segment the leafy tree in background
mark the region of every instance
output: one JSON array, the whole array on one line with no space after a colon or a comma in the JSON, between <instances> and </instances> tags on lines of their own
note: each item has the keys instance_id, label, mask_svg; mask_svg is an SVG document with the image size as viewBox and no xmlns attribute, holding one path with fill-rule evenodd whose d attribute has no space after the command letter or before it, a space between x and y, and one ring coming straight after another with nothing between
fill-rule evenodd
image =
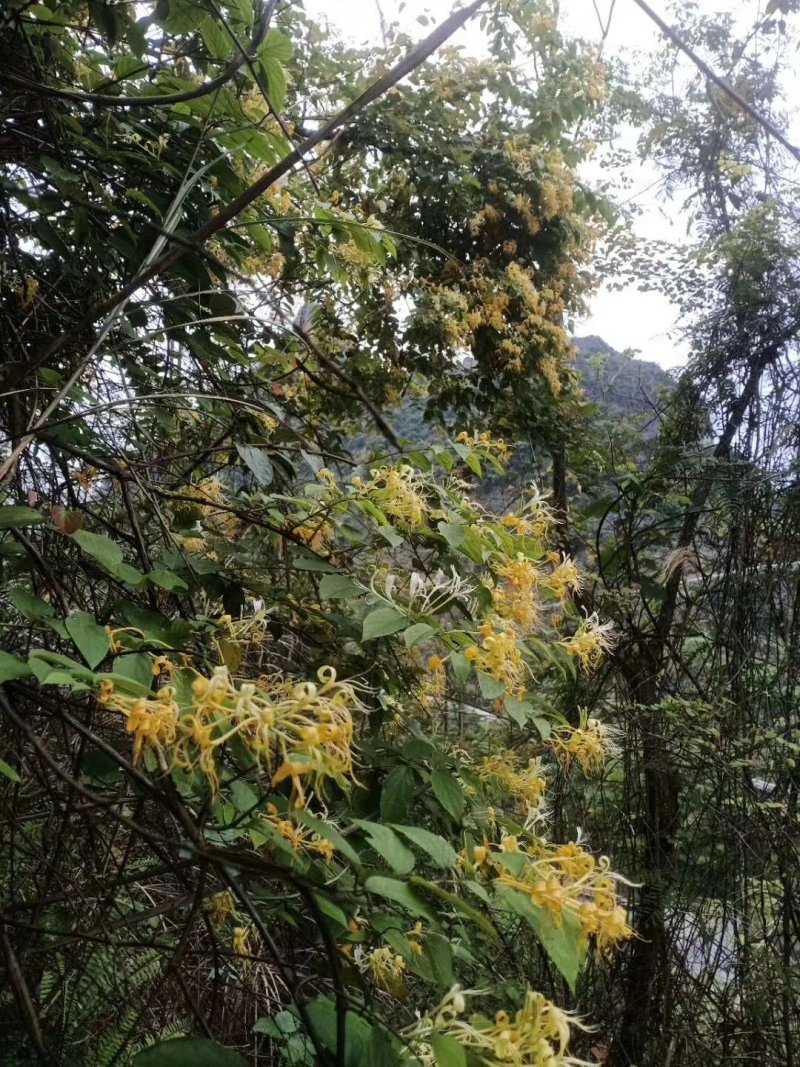
<instances>
[{"instance_id":1,"label":"leafy tree in background","mask_svg":"<svg viewBox=\"0 0 800 1067\"><path fill-rule=\"evenodd\" d=\"M478 64L455 55L421 65L480 5L458 12L418 47L400 38L367 55L331 43L295 6L167 0L148 5L57 1L9 6L2 20L2 411L2 719L3 837L0 858L0 945L5 966L3 1054L10 1063L154 1064L261 1062L297 1064L476 1063L567 1064L591 1040L565 1011L588 954L598 967L630 931L611 864L579 840L552 840L545 793L556 773L593 774L615 750L609 729L586 714L571 726L553 704L561 679L595 669L612 642L607 624L574 609L581 571L551 548L556 514L532 487L507 514L494 515L472 499L470 481L506 462L505 427L553 444L569 417L569 354L563 316L578 305L598 206L575 182L579 123L590 124L604 92L595 56L560 37L546 5L496 5L484 17L492 57ZM453 439L429 448L401 443L382 409L387 398L411 387L461 422ZM384 439L369 468L355 467L344 442L370 423Z\"/></svg>"},{"instance_id":2,"label":"leafy tree in background","mask_svg":"<svg viewBox=\"0 0 800 1067\"><path fill-rule=\"evenodd\" d=\"M797 718L786 710L795 692L793 534L795 463L793 433L785 431L796 419L797 259L796 198L788 157L763 127L696 71L687 72L671 52L642 89L648 116L640 151L660 166L668 191L690 211L692 241L663 268L662 289L682 305L693 355L663 413L660 437L645 465L621 470L610 494L595 504L599 607L616 619L620 637L614 667L593 699L609 703L627 724L623 772L595 804L596 830L622 842L626 821L633 832L626 869L641 883L634 913L639 938L629 946L620 981L620 1017L608 1054L612 1063L708 1062L795 1063L797 1003L796 891L791 871L796 861L794 754ZM742 39L731 18L708 20L691 7L682 15L678 34L762 116L781 127L780 76L794 43L772 20L761 21ZM616 797L623 820L610 815Z\"/></svg>"}]
</instances>

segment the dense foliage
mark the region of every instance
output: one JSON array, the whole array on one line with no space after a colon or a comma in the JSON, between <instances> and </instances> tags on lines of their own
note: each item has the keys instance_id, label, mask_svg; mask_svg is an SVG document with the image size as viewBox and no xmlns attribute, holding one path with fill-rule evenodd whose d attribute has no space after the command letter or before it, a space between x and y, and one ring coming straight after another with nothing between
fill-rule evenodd
<instances>
[{"instance_id":1,"label":"dense foliage","mask_svg":"<svg viewBox=\"0 0 800 1067\"><path fill-rule=\"evenodd\" d=\"M168 0L136 5L95 0L14 0L0 17L0 304L2 441L0 523L0 860L0 1062L94 1065L513 1065L792 1062L797 991L794 542L796 440L784 431L796 412L790 369L797 324L793 188L763 128L688 76L682 99L664 93L668 67L633 90L592 45L565 38L547 0L467 4L416 44L389 26L379 48L351 49L293 5L266 0ZM598 274L622 260L696 311L692 364L675 389L599 412L583 395L567 330ZM580 176L580 168L631 114L644 128L642 148L687 195L699 239L654 267L623 232L624 218ZM689 12L682 30L764 112L777 105L787 3L744 39ZM480 58L455 45L468 19L483 32Z\"/></svg>"}]
</instances>

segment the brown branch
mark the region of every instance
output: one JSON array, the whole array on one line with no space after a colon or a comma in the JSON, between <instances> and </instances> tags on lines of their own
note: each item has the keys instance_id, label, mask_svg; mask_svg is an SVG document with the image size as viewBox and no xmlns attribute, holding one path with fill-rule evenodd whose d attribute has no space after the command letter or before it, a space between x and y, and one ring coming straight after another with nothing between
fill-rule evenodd
<instances>
[{"instance_id":1,"label":"brown branch","mask_svg":"<svg viewBox=\"0 0 800 1067\"><path fill-rule=\"evenodd\" d=\"M661 18L645 0L634 0L638 7L650 18L678 49L684 53L704 75L709 80L771 136L787 149L796 160L800 162L800 149L789 141L779 128L754 107L723 78L716 73L681 37L674 29Z\"/></svg>"},{"instance_id":2,"label":"brown branch","mask_svg":"<svg viewBox=\"0 0 800 1067\"><path fill-rule=\"evenodd\" d=\"M322 352L305 329L301 326L295 323L292 329L322 366L346 385L368 410L380 432L397 452L401 451L400 443L392 427L369 397L365 393L360 384L345 371L339 367Z\"/></svg>"},{"instance_id":3,"label":"brown branch","mask_svg":"<svg viewBox=\"0 0 800 1067\"><path fill-rule=\"evenodd\" d=\"M0 912L0 946L6 965L6 972L9 984L20 1009L27 1021L29 1035L43 1063L50 1064L55 1062L48 1051L44 1041L40 1023L30 991L7 933L5 920Z\"/></svg>"}]
</instances>

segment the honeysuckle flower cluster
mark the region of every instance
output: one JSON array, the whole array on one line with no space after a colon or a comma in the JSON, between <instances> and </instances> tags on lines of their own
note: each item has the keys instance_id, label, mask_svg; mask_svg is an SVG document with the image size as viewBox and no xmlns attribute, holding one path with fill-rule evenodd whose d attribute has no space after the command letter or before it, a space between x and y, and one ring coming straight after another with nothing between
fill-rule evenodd
<instances>
[{"instance_id":1,"label":"honeysuckle flower cluster","mask_svg":"<svg viewBox=\"0 0 800 1067\"><path fill-rule=\"evenodd\" d=\"M429 576L414 570L407 576L391 571L379 570L374 573L370 581L370 589L375 599L385 601L413 616L436 616L458 600L469 607L476 586L470 577L460 575L451 567L449 575L439 568Z\"/></svg>"},{"instance_id":2,"label":"honeysuckle flower cluster","mask_svg":"<svg viewBox=\"0 0 800 1067\"><path fill-rule=\"evenodd\" d=\"M174 761L174 747L177 739L180 720L180 710L175 700L174 688L165 685L152 697L133 697L115 690L114 682L101 681L98 698L101 705L124 714L126 731L133 737L133 762L137 764L145 747L153 751L162 770L167 770Z\"/></svg>"},{"instance_id":3,"label":"honeysuckle flower cluster","mask_svg":"<svg viewBox=\"0 0 800 1067\"><path fill-rule=\"evenodd\" d=\"M244 647L249 646L260 648L266 643L268 638L267 623L267 615L262 606L250 614L235 619L228 613L221 615L217 621L224 639Z\"/></svg>"},{"instance_id":4,"label":"honeysuckle flower cluster","mask_svg":"<svg viewBox=\"0 0 800 1067\"><path fill-rule=\"evenodd\" d=\"M465 1017L468 999L482 995L478 990L463 990L456 986L445 997L435 1010L406 1029L403 1035L413 1056L426 1065L435 1063L431 1042L434 1033L445 1035L479 1058L486 1067L580 1067L584 1062L569 1055L570 1027L586 1029L576 1018L563 1011L541 994L527 989L521 1009L513 1013L498 1010L493 1019L477 1014Z\"/></svg>"},{"instance_id":5,"label":"honeysuckle flower cluster","mask_svg":"<svg viewBox=\"0 0 800 1067\"><path fill-rule=\"evenodd\" d=\"M367 498L372 500L387 516L401 526L411 527L421 525L426 519L428 512L428 503L426 497L426 482L424 476L406 463L397 467L385 466L371 470L371 478L364 483L359 477L353 480L354 487Z\"/></svg>"},{"instance_id":6,"label":"honeysuckle flower cluster","mask_svg":"<svg viewBox=\"0 0 800 1067\"><path fill-rule=\"evenodd\" d=\"M509 692L520 695L524 694L527 669L518 642L518 632L511 624L497 623L487 620L479 628L480 643L469 647L463 652L468 661L472 661L477 668L503 684Z\"/></svg>"},{"instance_id":7,"label":"honeysuckle flower cluster","mask_svg":"<svg viewBox=\"0 0 800 1067\"><path fill-rule=\"evenodd\" d=\"M614 627L612 622L600 623L598 615L596 611L583 619L572 636L561 642L568 655L578 660L583 669L592 669L598 664L604 654L612 649L614 645L613 631Z\"/></svg>"},{"instance_id":8,"label":"honeysuckle flower cluster","mask_svg":"<svg viewBox=\"0 0 800 1067\"><path fill-rule=\"evenodd\" d=\"M362 973L368 975L378 987L399 998L404 996L406 991L406 963L403 957L397 953L389 946L382 946L365 953L361 946L357 946L354 953L354 960Z\"/></svg>"},{"instance_id":9,"label":"honeysuckle flower cluster","mask_svg":"<svg viewBox=\"0 0 800 1067\"><path fill-rule=\"evenodd\" d=\"M303 851L313 855L320 855L328 864L332 861L336 853L336 849L333 843L319 834L296 824L291 818L281 818L274 805L269 804L264 819L265 824L276 831L283 839L287 841L295 852Z\"/></svg>"},{"instance_id":10,"label":"honeysuckle flower cluster","mask_svg":"<svg viewBox=\"0 0 800 1067\"><path fill-rule=\"evenodd\" d=\"M496 456L501 463L509 462L513 453L503 438L494 438L490 432L486 431L481 432L475 431L471 435L465 431L458 434L456 438L457 443L468 445L477 451Z\"/></svg>"},{"instance_id":11,"label":"honeysuckle flower cluster","mask_svg":"<svg viewBox=\"0 0 800 1067\"><path fill-rule=\"evenodd\" d=\"M164 686L153 697L134 697L118 689L110 679L101 682L99 698L102 705L125 716L127 732L134 736L134 760L138 760L145 746L154 751L163 769L173 766L202 772L215 790L219 785L219 760L221 749L235 738L246 745L258 762L270 775L273 787L289 780L295 805L304 806L308 791L323 792L327 778L345 786L353 773L353 713L363 711L363 705L351 684L338 681L333 667L320 667L316 682L297 682L278 675L236 685L226 667L220 666L209 676L196 674L191 686L191 705L179 708L172 686Z\"/></svg>"},{"instance_id":12,"label":"honeysuckle flower cluster","mask_svg":"<svg viewBox=\"0 0 800 1067\"><path fill-rule=\"evenodd\" d=\"M500 520L501 524L518 536L545 540L558 520L557 514L536 486L532 485L529 489L529 494L519 513L509 512L502 516Z\"/></svg>"},{"instance_id":13,"label":"honeysuckle flower cluster","mask_svg":"<svg viewBox=\"0 0 800 1067\"><path fill-rule=\"evenodd\" d=\"M225 537L231 537L239 527L239 520L227 506L225 487L217 477L208 477L185 487L179 495L190 497L197 501L196 505L202 527L209 532ZM181 507L183 502L176 502L176 506Z\"/></svg>"},{"instance_id":14,"label":"honeysuckle flower cluster","mask_svg":"<svg viewBox=\"0 0 800 1067\"><path fill-rule=\"evenodd\" d=\"M487 781L503 794L512 798L527 815L542 808L547 783L540 758L530 758L525 766L520 766L521 759L518 753L506 750L495 753L485 758L477 768L479 777Z\"/></svg>"},{"instance_id":15,"label":"honeysuckle flower cluster","mask_svg":"<svg viewBox=\"0 0 800 1067\"><path fill-rule=\"evenodd\" d=\"M594 937L598 949L602 951L632 936L633 932L628 925L625 910L619 902L617 885L622 879L611 871L609 858L602 856L597 858L576 842L559 845L543 842L526 849L525 854L528 861L520 870L495 869L494 884L522 892L538 907L547 909L556 923L560 924L565 913L571 913L578 921L585 937Z\"/></svg>"},{"instance_id":16,"label":"honeysuckle flower cluster","mask_svg":"<svg viewBox=\"0 0 800 1067\"><path fill-rule=\"evenodd\" d=\"M314 551L319 553L327 547L334 535L334 529L328 521L320 520L316 521L309 519L293 527L291 532L293 537L301 541Z\"/></svg>"},{"instance_id":17,"label":"honeysuckle flower cluster","mask_svg":"<svg viewBox=\"0 0 800 1067\"><path fill-rule=\"evenodd\" d=\"M617 748L611 727L596 718L590 717L583 711L578 727L561 727L551 736L548 742L568 771L574 761L579 764L585 776L601 769L609 758L616 753Z\"/></svg>"}]
</instances>

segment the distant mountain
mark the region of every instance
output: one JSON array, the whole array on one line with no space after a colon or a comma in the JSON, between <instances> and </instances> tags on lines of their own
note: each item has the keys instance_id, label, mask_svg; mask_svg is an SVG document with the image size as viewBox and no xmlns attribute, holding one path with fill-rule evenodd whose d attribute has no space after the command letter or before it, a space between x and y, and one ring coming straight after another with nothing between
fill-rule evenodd
<instances>
[{"instance_id":1,"label":"distant mountain","mask_svg":"<svg viewBox=\"0 0 800 1067\"><path fill-rule=\"evenodd\" d=\"M587 401L597 407L597 418L616 420L640 416L644 436L652 437L658 428L653 417L659 395L673 387L673 380L658 364L621 353L595 335L572 339L577 352L574 365ZM420 444L427 441L444 440L444 432L437 426L424 420L426 397L412 397L406 399L388 415L399 437ZM380 448L380 442L370 434L360 436L353 442L357 456L372 446Z\"/></svg>"},{"instance_id":2,"label":"distant mountain","mask_svg":"<svg viewBox=\"0 0 800 1067\"><path fill-rule=\"evenodd\" d=\"M604 424L613 436L626 424L644 440L652 439L658 431L657 410L660 398L674 387L674 381L658 364L618 352L596 335L572 339L578 353L573 366L579 377L586 400L595 409L590 415L598 429ZM512 505L523 487L540 478L549 464L549 456L542 456L543 468L537 463L528 443L517 443L503 477L487 471L475 491L476 498L492 510L501 511ZM444 431L437 425L425 421L426 397L409 397L387 414L398 436L419 446L447 439ZM364 462L371 453L381 452L386 443L371 431L350 439L350 447L354 456Z\"/></svg>"},{"instance_id":3,"label":"distant mountain","mask_svg":"<svg viewBox=\"0 0 800 1067\"><path fill-rule=\"evenodd\" d=\"M600 417L616 418L621 417L652 416L660 394L670 391L674 385L673 379L658 364L618 352L596 335L572 339L578 353L574 366L579 376L587 399L597 407ZM657 430L654 422L648 437Z\"/></svg>"}]
</instances>

